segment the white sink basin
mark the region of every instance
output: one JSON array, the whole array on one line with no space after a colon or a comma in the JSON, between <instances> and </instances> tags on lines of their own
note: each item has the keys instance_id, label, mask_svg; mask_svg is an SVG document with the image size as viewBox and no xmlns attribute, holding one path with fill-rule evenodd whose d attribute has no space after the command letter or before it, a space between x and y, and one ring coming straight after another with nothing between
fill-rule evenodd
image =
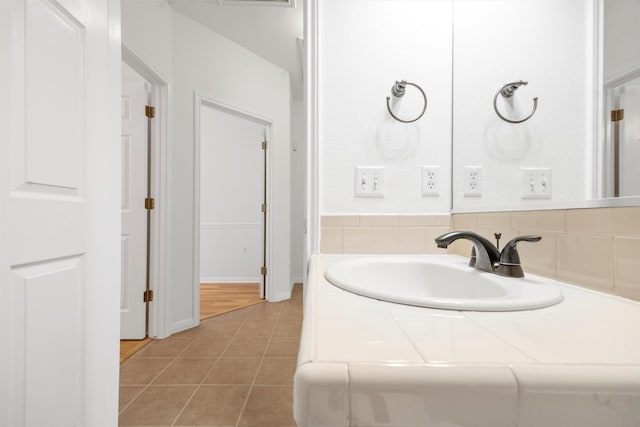
<instances>
[{"instance_id":1,"label":"white sink basin","mask_svg":"<svg viewBox=\"0 0 640 427\"><path fill-rule=\"evenodd\" d=\"M325 272L325 278L331 283L345 290L367 297L402 304L443 309L481 311L509 311L535 309L550 306L563 300L563 293L555 283L528 274L525 278L508 278L480 271L467 266L465 261L437 256L405 257L399 256L358 258L341 261L329 266Z\"/></svg>"}]
</instances>

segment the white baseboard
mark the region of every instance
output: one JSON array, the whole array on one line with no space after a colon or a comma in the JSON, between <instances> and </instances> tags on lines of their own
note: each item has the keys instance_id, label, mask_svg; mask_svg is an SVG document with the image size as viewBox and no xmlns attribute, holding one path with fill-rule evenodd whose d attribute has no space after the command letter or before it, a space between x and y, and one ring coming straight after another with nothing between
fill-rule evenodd
<instances>
[{"instance_id":1,"label":"white baseboard","mask_svg":"<svg viewBox=\"0 0 640 427\"><path fill-rule=\"evenodd\" d=\"M200 283L230 283L228 284L237 283L262 283L262 276L256 276L252 277L200 277Z\"/></svg>"},{"instance_id":2,"label":"white baseboard","mask_svg":"<svg viewBox=\"0 0 640 427\"><path fill-rule=\"evenodd\" d=\"M303 279L300 275L300 277L292 277L291 279L292 285L296 283L303 283Z\"/></svg>"},{"instance_id":3,"label":"white baseboard","mask_svg":"<svg viewBox=\"0 0 640 427\"><path fill-rule=\"evenodd\" d=\"M175 333L183 331L191 328L197 326L196 322L195 324L193 320L194 319L186 319L173 323L169 325L169 336Z\"/></svg>"},{"instance_id":4,"label":"white baseboard","mask_svg":"<svg viewBox=\"0 0 640 427\"><path fill-rule=\"evenodd\" d=\"M272 300L268 300L271 302L278 302L290 299L291 295L291 293L289 292L282 292L277 294L276 294L274 299Z\"/></svg>"}]
</instances>

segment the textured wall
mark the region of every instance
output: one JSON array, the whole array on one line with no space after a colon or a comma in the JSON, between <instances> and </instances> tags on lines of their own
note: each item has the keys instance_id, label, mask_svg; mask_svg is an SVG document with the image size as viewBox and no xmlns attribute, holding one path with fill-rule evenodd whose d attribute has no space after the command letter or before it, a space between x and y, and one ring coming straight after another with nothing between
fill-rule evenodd
<instances>
[{"instance_id":1,"label":"textured wall","mask_svg":"<svg viewBox=\"0 0 640 427\"><path fill-rule=\"evenodd\" d=\"M318 22L318 68L319 128L321 203L321 214L448 212L450 205L451 102L451 40L452 34L451 1L363 1L321 0L318 4L319 11ZM429 97L427 113L418 122L406 124L394 120L387 112L386 99L395 81L404 79L419 84ZM354 166L384 166L385 198L354 198ZM421 197L420 165L440 166L440 197ZM418 115L422 106L422 97L414 87L408 87L406 95L397 106L397 115L408 119Z\"/></svg>"}]
</instances>

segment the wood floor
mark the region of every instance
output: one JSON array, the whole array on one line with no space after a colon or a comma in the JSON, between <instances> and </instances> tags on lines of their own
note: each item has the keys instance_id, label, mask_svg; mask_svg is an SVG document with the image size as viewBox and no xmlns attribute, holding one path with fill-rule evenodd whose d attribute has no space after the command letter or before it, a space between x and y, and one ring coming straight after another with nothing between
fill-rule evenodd
<instances>
[{"instance_id":1,"label":"wood floor","mask_svg":"<svg viewBox=\"0 0 640 427\"><path fill-rule=\"evenodd\" d=\"M232 284L218 283L214 284L202 283L200 289L200 320L202 320L225 313L264 302L265 300L259 298L259 283L253 283ZM152 340L148 338L143 340L120 340L120 362L121 363L149 343Z\"/></svg>"},{"instance_id":2,"label":"wood floor","mask_svg":"<svg viewBox=\"0 0 640 427\"><path fill-rule=\"evenodd\" d=\"M127 359L141 349L151 341L150 337L142 340L120 340L120 363Z\"/></svg>"},{"instance_id":3,"label":"wood floor","mask_svg":"<svg viewBox=\"0 0 640 427\"><path fill-rule=\"evenodd\" d=\"M259 283L254 283L239 284L237 283L230 284L218 283L214 284L202 283L200 287L200 320L202 320L221 314L264 302L259 296Z\"/></svg>"}]
</instances>

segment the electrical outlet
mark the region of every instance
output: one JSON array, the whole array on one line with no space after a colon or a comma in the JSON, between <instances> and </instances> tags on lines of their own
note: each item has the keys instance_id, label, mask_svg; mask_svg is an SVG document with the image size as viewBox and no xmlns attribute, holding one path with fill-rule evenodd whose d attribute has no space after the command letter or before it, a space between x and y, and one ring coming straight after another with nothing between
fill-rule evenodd
<instances>
[{"instance_id":1,"label":"electrical outlet","mask_svg":"<svg viewBox=\"0 0 640 427\"><path fill-rule=\"evenodd\" d=\"M422 196L439 197L439 166L422 166L421 171L421 178Z\"/></svg>"},{"instance_id":2,"label":"electrical outlet","mask_svg":"<svg viewBox=\"0 0 640 427\"><path fill-rule=\"evenodd\" d=\"M463 185L463 195L466 197L480 197L482 194L482 166L464 166Z\"/></svg>"},{"instance_id":3,"label":"electrical outlet","mask_svg":"<svg viewBox=\"0 0 640 427\"><path fill-rule=\"evenodd\" d=\"M384 167L369 167L357 166L355 167L354 182L354 191L355 197L384 197L383 191L384 191Z\"/></svg>"},{"instance_id":4,"label":"electrical outlet","mask_svg":"<svg viewBox=\"0 0 640 427\"><path fill-rule=\"evenodd\" d=\"M552 189L551 168L521 168L521 183L522 199L550 199L552 196Z\"/></svg>"}]
</instances>

